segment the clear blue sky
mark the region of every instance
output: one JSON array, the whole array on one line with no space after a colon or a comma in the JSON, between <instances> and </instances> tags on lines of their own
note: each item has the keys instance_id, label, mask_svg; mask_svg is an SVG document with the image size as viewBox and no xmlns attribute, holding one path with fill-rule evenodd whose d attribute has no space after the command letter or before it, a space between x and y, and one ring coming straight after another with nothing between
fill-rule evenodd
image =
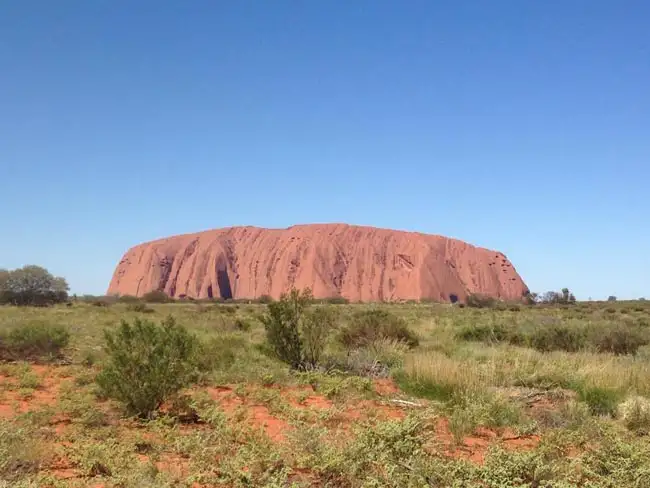
<instances>
[{"instance_id":1,"label":"clear blue sky","mask_svg":"<svg viewBox=\"0 0 650 488\"><path fill-rule=\"evenodd\" d=\"M650 296L650 4L647 0L451 1L156 1L6 0L0 3L0 203L3 212L0 236L0 268L38 263L67 278L74 292L103 293L124 250L139 242L174 234L232 225L283 227L298 223L343 222L443 234L505 252L533 291L570 287L580 299Z\"/></svg>"}]
</instances>

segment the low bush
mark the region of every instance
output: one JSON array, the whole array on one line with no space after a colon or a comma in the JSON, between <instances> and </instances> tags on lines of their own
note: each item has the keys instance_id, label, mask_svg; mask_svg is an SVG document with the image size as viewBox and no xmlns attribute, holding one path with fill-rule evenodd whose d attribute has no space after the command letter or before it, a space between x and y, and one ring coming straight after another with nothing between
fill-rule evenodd
<instances>
[{"instance_id":1,"label":"low bush","mask_svg":"<svg viewBox=\"0 0 650 488\"><path fill-rule=\"evenodd\" d=\"M515 404L498 395L476 390L458 390L453 394L448 405L450 413L449 427L456 441L460 442L466 436L474 432L476 428L481 426L493 428L516 425L521 419L521 412Z\"/></svg>"},{"instance_id":2,"label":"low bush","mask_svg":"<svg viewBox=\"0 0 650 488\"><path fill-rule=\"evenodd\" d=\"M173 301L164 291L158 290L154 290L144 294L142 298L145 302L150 303L167 303Z\"/></svg>"},{"instance_id":3,"label":"low bush","mask_svg":"<svg viewBox=\"0 0 650 488\"><path fill-rule=\"evenodd\" d=\"M584 349L587 344L587 339L586 334L583 328L577 327L564 323L553 323L546 325L540 325L532 329L526 339L529 345L533 348L543 352L547 352L557 350L561 350L569 352L576 352Z\"/></svg>"},{"instance_id":4,"label":"low bush","mask_svg":"<svg viewBox=\"0 0 650 488\"><path fill-rule=\"evenodd\" d=\"M393 374L393 378L396 382L402 391L413 396L443 402L450 401L454 396L458 390L458 385L453 383L428 377L416 377L402 370L398 370Z\"/></svg>"},{"instance_id":5,"label":"low bush","mask_svg":"<svg viewBox=\"0 0 650 488\"><path fill-rule=\"evenodd\" d=\"M69 344L70 335L66 328L61 326L53 326L43 323L38 322L28 324L14 328L7 332L0 334L0 360L7 360L11 361L20 360L43 360L48 361L62 358L62 351Z\"/></svg>"},{"instance_id":6,"label":"low bush","mask_svg":"<svg viewBox=\"0 0 650 488\"><path fill-rule=\"evenodd\" d=\"M630 354L636 354L639 348L648 344L647 334L643 334L640 330L621 324L613 324L613 325L594 330L592 336L592 341L597 351L611 353L619 355Z\"/></svg>"},{"instance_id":7,"label":"low bush","mask_svg":"<svg viewBox=\"0 0 650 488\"><path fill-rule=\"evenodd\" d=\"M467 296L466 303L467 307L478 308L489 308L493 307L497 304L497 300L491 297L478 294L471 294Z\"/></svg>"},{"instance_id":8,"label":"low bush","mask_svg":"<svg viewBox=\"0 0 650 488\"><path fill-rule=\"evenodd\" d=\"M127 311L141 313L153 313L154 309L141 302L132 302L134 303L129 303L126 308Z\"/></svg>"},{"instance_id":9,"label":"low bush","mask_svg":"<svg viewBox=\"0 0 650 488\"><path fill-rule=\"evenodd\" d=\"M381 338L365 347L356 349L349 351L344 355L336 355L329 358L331 369L341 370L359 376L365 376L375 378L382 378L389 377L392 370L398 369L403 366L404 358L410 347L403 342L387 338Z\"/></svg>"},{"instance_id":10,"label":"low bush","mask_svg":"<svg viewBox=\"0 0 650 488\"><path fill-rule=\"evenodd\" d=\"M513 331L505 325L500 323L487 325L483 324L475 324L469 325L460 330L456 335L457 338L468 341L480 341L490 344L504 342L512 342L512 337Z\"/></svg>"},{"instance_id":11,"label":"low bush","mask_svg":"<svg viewBox=\"0 0 650 488\"><path fill-rule=\"evenodd\" d=\"M592 415L602 415L615 416L622 394L618 391L601 387L583 385L578 388L578 397L587 404Z\"/></svg>"},{"instance_id":12,"label":"low bush","mask_svg":"<svg viewBox=\"0 0 650 488\"><path fill-rule=\"evenodd\" d=\"M104 396L123 402L128 413L148 419L163 402L196 379L197 366L198 340L183 327L179 326L171 316L158 325L152 322L136 319L132 325L123 320L116 331L105 331L105 347L108 360L97 378L97 382Z\"/></svg>"},{"instance_id":13,"label":"low bush","mask_svg":"<svg viewBox=\"0 0 650 488\"><path fill-rule=\"evenodd\" d=\"M633 396L621 403L618 407L618 416L622 421L626 428L635 433L641 435L646 435L650 434L650 400L644 397L637 396Z\"/></svg>"},{"instance_id":14,"label":"low bush","mask_svg":"<svg viewBox=\"0 0 650 488\"><path fill-rule=\"evenodd\" d=\"M117 302L122 303L140 303L141 299L135 296L129 295L121 295L117 297Z\"/></svg>"},{"instance_id":15,"label":"low bush","mask_svg":"<svg viewBox=\"0 0 650 488\"><path fill-rule=\"evenodd\" d=\"M362 347L366 347L377 340L384 338L392 339L406 343L410 347L418 346L419 342L417 335L409 329L405 320L385 310L379 309L371 309L355 313L350 322L340 333L338 339L343 346L350 349Z\"/></svg>"}]
</instances>

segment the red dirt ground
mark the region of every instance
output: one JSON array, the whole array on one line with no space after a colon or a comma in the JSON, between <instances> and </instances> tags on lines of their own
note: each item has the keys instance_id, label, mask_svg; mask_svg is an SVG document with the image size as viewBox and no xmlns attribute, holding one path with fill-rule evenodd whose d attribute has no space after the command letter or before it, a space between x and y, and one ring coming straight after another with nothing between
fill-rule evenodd
<instances>
[{"instance_id":1,"label":"red dirt ground","mask_svg":"<svg viewBox=\"0 0 650 488\"><path fill-rule=\"evenodd\" d=\"M497 444L507 449L526 450L535 448L541 440L538 436L517 436L511 429L492 430L481 427L457 445L449 428L448 419L442 418L437 420L435 428L437 444L431 447L450 456L467 459L476 463L483 463L488 447ZM11 418L20 413L56 405L61 383L65 378L57 366L33 366L33 370L41 379L41 385L28 400L20 398L17 378L0 375L0 417ZM204 389L229 417L244 414L252 426L262 429L273 442L284 442L292 427L284 420L273 415L268 407L245 396L238 396L230 385ZM380 420L400 419L406 416L407 410L403 405L389 403L390 397L399 393L398 388L391 379L374 380L374 388L381 398L374 400L361 400L349 406L326 421L346 430L354 423L372 418ZM286 387L272 386L281 391L282 396L293 408L326 411L336 407L332 401L315 393L310 387ZM66 456L58 455L47 468L48 472L62 480L79 478L82 474ZM159 468L180 478L189 471L189 460L175 454L167 453L155 464ZM56 443L61 446L71 445L63 439L71 423L69 419L57 413L50 422ZM203 425L188 424L183 426L183 431L207 427ZM303 479L310 473L297 470L294 477ZM118 421L120 427L130 430L128 421ZM143 453L141 461L148 461L148 457ZM544 408L552 408L551 404L543 403Z\"/></svg>"}]
</instances>

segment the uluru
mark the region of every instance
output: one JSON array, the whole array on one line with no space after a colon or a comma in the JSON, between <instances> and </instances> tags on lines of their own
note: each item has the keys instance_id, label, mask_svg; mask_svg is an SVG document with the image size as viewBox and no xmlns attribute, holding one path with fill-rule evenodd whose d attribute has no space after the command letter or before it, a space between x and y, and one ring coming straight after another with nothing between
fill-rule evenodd
<instances>
[{"instance_id":1,"label":"uluru","mask_svg":"<svg viewBox=\"0 0 650 488\"><path fill-rule=\"evenodd\" d=\"M470 294L479 294L505 300L518 300L529 290L504 253L475 246L459 240L436 235L343 224L295 225L285 229L269 229L247 226L225 228L174 236L140 244L128 250L116 266L107 294L141 296L151 291L162 290L171 297L253 299L266 295L276 298L292 288L311 288L315 298L343 297L352 301L390 301L426 299L445 302L463 300Z\"/></svg>"}]
</instances>

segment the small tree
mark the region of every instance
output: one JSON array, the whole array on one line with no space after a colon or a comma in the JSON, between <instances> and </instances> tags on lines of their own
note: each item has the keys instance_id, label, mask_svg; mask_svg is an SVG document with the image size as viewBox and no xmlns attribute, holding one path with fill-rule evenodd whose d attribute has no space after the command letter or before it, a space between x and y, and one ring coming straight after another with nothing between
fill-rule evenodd
<instances>
[{"instance_id":1,"label":"small tree","mask_svg":"<svg viewBox=\"0 0 650 488\"><path fill-rule=\"evenodd\" d=\"M96 379L102 392L108 397L123 402L128 412L143 418L149 418L162 403L194 380L196 371L196 361L199 348L198 340L183 327L177 325L173 317L168 317L160 325L136 318L132 326L124 320L115 332L105 331L105 347L108 357L108 362Z\"/></svg>"},{"instance_id":2,"label":"small tree","mask_svg":"<svg viewBox=\"0 0 650 488\"><path fill-rule=\"evenodd\" d=\"M334 317L330 311L323 308L318 308L314 311L309 310L313 297L310 288L301 291L293 289L287 294L283 294L278 301L268 304L268 313L261 318L266 330L267 340L280 360L288 364L294 369L303 369L316 366L323 352L329 332L334 325Z\"/></svg>"},{"instance_id":3,"label":"small tree","mask_svg":"<svg viewBox=\"0 0 650 488\"><path fill-rule=\"evenodd\" d=\"M272 347L279 358L295 369L302 368L302 343L300 330L304 312L312 300L312 295L309 289L302 291L293 288L289 294L283 294L277 302L268 303L268 314L262 317L262 321L265 327L268 342Z\"/></svg>"},{"instance_id":4,"label":"small tree","mask_svg":"<svg viewBox=\"0 0 650 488\"><path fill-rule=\"evenodd\" d=\"M9 303L22 306L30 305L35 306L42 306L67 301L69 288L65 279L61 277L55 277L43 267L32 265L28 265L12 271L0 270L0 303Z\"/></svg>"},{"instance_id":5,"label":"small tree","mask_svg":"<svg viewBox=\"0 0 650 488\"><path fill-rule=\"evenodd\" d=\"M617 301L617 297L612 295L608 297L607 301L612 302L613 302Z\"/></svg>"}]
</instances>

